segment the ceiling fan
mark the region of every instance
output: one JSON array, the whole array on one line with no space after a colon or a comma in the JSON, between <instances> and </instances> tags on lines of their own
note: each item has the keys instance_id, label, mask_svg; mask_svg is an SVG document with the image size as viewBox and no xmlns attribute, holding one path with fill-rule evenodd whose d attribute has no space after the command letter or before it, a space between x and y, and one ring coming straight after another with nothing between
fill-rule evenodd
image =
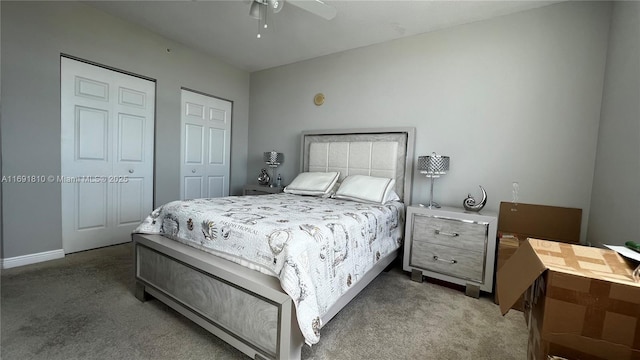
<instances>
[{"instance_id":1,"label":"ceiling fan","mask_svg":"<svg viewBox=\"0 0 640 360\"><path fill-rule=\"evenodd\" d=\"M285 0L251 0L249 15L255 19L259 20L258 25L259 29L263 22L263 28L268 28L267 19L267 15L269 8L274 13L280 12L284 5ZM320 0L286 0L286 2L328 20L333 19L337 13L336 9ZM257 36L258 38L262 37L259 30Z\"/></svg>"}]
</instances>

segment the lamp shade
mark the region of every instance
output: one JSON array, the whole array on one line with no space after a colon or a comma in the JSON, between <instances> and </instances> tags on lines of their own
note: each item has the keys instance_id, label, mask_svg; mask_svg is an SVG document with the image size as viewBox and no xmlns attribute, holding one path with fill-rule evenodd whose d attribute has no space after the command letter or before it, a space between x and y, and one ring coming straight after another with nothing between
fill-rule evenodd
<instances>
[{"instance_id":1,"label":"lamp shade","mask_svg":"<svg viewBox=\"0 0 640 360\"><path fill-rule=\"evenodd\" d=\"M450 157L440 155L436 155L436 153L432 153L432 155L428 156L419 156L418 161L418 168L421 174L425 174L428 176L438 177L445 174L449 169L450 161Z\"/></svg>"},{"instance_id":2,"label":"lamp shade","mask_svg":"<svg viewBox=\"0 0 640 360\"><path fill-rule=\"evenodd\" d=\"M283 163L284 161L284 154L276 151L272 151L268 152L264 152L263 157L265 163L271 166L277 166Z\"/></svg>"}]
</instances>

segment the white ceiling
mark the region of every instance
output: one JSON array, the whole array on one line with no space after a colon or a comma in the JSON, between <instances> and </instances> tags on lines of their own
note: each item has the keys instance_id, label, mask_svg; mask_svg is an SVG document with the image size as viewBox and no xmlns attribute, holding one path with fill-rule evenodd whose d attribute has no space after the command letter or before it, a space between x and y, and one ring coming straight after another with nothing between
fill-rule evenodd
<instances>
[{"instance_id":1,"label":"white ceiling","mask_svg":"<svg viewBox=\"0 0 640 360\"><path fill-rule=\"evenodd\" d=\"M258 21L248 16L250 0L220 1L138 1L88 1L90 5L116 16L141 25L165 37L210 54L237 67L251 72L296 62L320 56L467 23L548 5L560 1L433 1L429 0L395 1L352 0L348 1L324 1L337 9L337 16L331 20L327 20L285 2L283 9L277 14L268 14L269 29L258 39Z\"/></svg>"}]
</instances>

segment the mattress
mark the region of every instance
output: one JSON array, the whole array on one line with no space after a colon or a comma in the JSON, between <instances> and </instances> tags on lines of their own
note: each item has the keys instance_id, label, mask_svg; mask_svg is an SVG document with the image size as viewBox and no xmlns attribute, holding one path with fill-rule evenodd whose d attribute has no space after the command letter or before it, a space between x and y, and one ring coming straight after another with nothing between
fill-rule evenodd
<instances>
[{"instance_id":1,"label":"mattress","mask_svg":"<svg viewBox=\"0 0 640 360\"><path fill-rule=\"evenodd\" d=\"M383 205L316 197L287 194L274 194L257 196L238 196L170 202L154 210L133 233L159 234L250 268L279 278L282 288L293 300L296 307L298 323L307 344L318 343L322 316L338 299L381 259L401 246L404 218L404 203L392 202Z\"/></svg>"}]
</instances>

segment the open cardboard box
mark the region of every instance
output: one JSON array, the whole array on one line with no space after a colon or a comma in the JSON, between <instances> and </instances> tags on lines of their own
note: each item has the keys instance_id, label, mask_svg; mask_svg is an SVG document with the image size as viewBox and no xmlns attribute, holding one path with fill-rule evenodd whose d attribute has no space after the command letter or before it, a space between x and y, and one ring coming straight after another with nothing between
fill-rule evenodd
<instances>
[{"instance_id":1,"label":"open cardboard box","mask_svg":"<svg viewBox=\"0 0 640 360\"><path fill-rule=\"evenodd\" d=\"M530 204L506 202L501 202L498 223L498 235L496 271L500 269L524 241L529 237L571 243L579 243L582 217L582 209L574 208ZM499 280L495 280L496 285L494 301L499 304L499 290L497 284ZM522 299L514 304L514 309L523 311Z\"/></svg>"},{"instance_id":2,"label":"open cardboard box","mask_svg":"<svg viewBox=\"0 0 640 360\"><path fill-rule=\"evenodd\" d=\"M634 282L632 275L635 265L628 262L614 251L537 239L527 239L497 273L501 314L505 315L521 295L525 293L525 316L529 330L527 360L546 360L548 356L585 360L600 359L635 360L640 359L640 283Z\"/></svg>"}]
</instances>

